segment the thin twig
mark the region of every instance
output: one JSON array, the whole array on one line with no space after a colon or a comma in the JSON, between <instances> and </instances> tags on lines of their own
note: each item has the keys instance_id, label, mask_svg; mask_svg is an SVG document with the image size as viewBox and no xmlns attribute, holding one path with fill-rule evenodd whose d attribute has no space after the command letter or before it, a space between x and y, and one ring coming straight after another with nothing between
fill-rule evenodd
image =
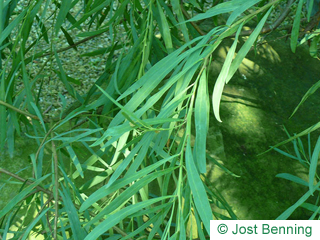
<instances>
[{"instance_id":1,"label":"thin twig","mask_svg":"<svg viewBox=\"0 0 320 240\"><path fill-rule=\"evenodd\" d=\"M194 22L192 21L190 22L191 24L199 34L203 36L207 34L200 29L200 27ZM188 20L191 19L191 18L187 11L184 9L183 4L180 4L181 8L183 14Z\"/></svg>"},{"instance_id":2,"label":"thin twig","mask_svg":"<svg viewBox=\"0 0 320 240\"><path fill-rule=\"evenodd\" d=\"M30 185L34 183L30 180L25 179L13 173L2 168L0 168L0 173L3 173L12 177L22 182L26 182L29 186ZM49 195L50 197L52 194L52 192L43 188L39 186L34 187L41 191Z\"/></svg>"},{"instance_id":3,"label":"thin twig","mask_svg":"<svg viewBox=\"0 0 320 240\"><path fill-rule=\"evenodd\" d=\"M16 112L20 113L21 114L29 117L36 120L38 120L40 119L36 116L27 112L17 108L5 102L0 100L0 105L2 105L15 111Z\"/></svg>"}]
</instances>

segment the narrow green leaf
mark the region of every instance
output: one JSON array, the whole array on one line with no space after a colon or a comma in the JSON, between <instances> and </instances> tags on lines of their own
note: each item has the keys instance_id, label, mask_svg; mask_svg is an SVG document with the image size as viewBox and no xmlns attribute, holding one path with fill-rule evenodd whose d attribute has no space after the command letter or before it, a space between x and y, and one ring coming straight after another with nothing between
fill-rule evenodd
<instances>
[{"instance_id":1,"label":"narrow green leaf","mask_svg":"<svg viewBox=\"0 0 320 240\"><path fill-rule=\"evenodd\" d=\"M232 60L234 56L237 44L238 38L244 23L242 23L239 27L237 31L235 39L230 49L229 50L226 58L222 68L215 84L212 96L212 101L213 111L215 116L217 120L221 122L219 111L220 103L223 90L225 84L227 80L230 67L232 63Z\"/></svg>"},{"instance_id":2,"label":"narrow green leaf","mask_svg":"<svg viewBox=\"0 0 320 240\"><path fill-rule=\"evenodd\" d=\"M0 105L0 151L2 152L4 149L6 139L7 125L7 111L5 106L1 104ZM6 87L5 78L5 73L1 74L0 94L0 100L4 102L6 102L5 100L6 96L6 92L5 85Z\"/></svg>"},{"instance_id":3,"label":"narrow green leaf","mask_svg":"<svg viewBox=\"0 0 320 240\"><path fill-rule=\"evenodd\" d=\"M313 11L313 7L314 1L313 0L309 1L306 1L310 3L308 4L307 2L307 19L309 23L310 19L310 18Z\"/></svg>"},{"instance_id":4,"label":"narrow green leaf","mask_svg":"<svg viewBox=\"0 0 320 240\"><path fill-rule=\"evenodd\" d=\"M157 3L157 7L160 15L161 23L162 36L165 43L166 48L169 54L170 53L171 53L173 49L172 41L171 36L169 25L167 21L167 20L166 16L165 16L161 6L160 5L158 0Z\"/></svg>"},{"instance_id":5,"label":"narrow green leaf","mask_svg":"<svg viewBox=\"0 0 320 240\"><path fill-rule=\"evenodd\" d=\"M291 174L285 173L282 173L278 174L275 176L281 178L292 181L293 182L297 183L301 185L306 186L308 187L309 185L309 183L302 179L298 177Z\"/></svg>"},{"instance_id":6,"label":"narrow green leaf","mask_svg":"<svg viewBox=\"0 0 320 240\"><path fill-rule=\"evenodd\" d=\"M78 240L82 240L86 237L86 233L84 229L81 225L78 213L74 205L73 206L73 202L71 199L69 194L63 185L61 185L63 191L62 193L59 189L59 192L63 200L63 203L66 209L67 215L68 213L68 218L72 231L72 233L73 239Z\"/></svg>"},{"instance_id":7,"label":"narrow green leaf","mask_svg":"<svg viewBox=\"0 0 320 240\"><path fill-rule=\"evenodd\" d=\"M82 82L78 80L67 75L65 75L67 81L71 83L73 83L79 86L81 86L82 83L80 83ZM61 72L57 70L54 70L54 72L58 75L61 80L63 77Z\"/></svg>"},{"instance_id":8,"label":"narrow green leaf","mask_svg":"<svg viewBox=\"0 0 320 240\"><path fill-rule=\"evenodd\" d=\"M63 33L64 34L69 45L70 46L75 50L77 51L78 50L77 47L76 47L74 42L72 38L68 32L61 26L62 27L60 27Z\"/></svg>"},{"instance_id":9,"label":"narrow green leaf","mask_svg":"<svg viewBox=\"0 0 320 240\"><path fill-rule=\"evenodd\" d=\"M309 89L305 94L298 105L297 106L294 110L290 117L288 118L290 118L295 114L298 109L306 100L306 99L314 93L315 93L315 92L319 87L320 89L320 80L316 83L310 88Z\"/></svg>"},{"instance_id":10,"label":"narrow green leaf","mask_svg":"<svg viewBox=\"0 0 320 240\"><path fill-rule=\"evenodd\" d=\"M283 152L285 151L278 149L280 148L274 148L274 150L285 156L299 161L300 160L296 157L286 152Z\"/></svg>"},{"instance_id":11,"label":"narrow green leaf","mask_svg":"<svg viewBox=\"0 0 320 240\"><path fill-rule=\"evenodd\" d=\"M38 108L35 104L34 102L30 102L30 103L34 110L36 114L40 121L44 131L47 132L46 127L41 114Z\"/></svg>"},{"instance_id":12,"label":"narrow green leaf","mask_svg":"<svg viewBox=\"0 0 320 240\"><path fill-rule=\"evenodd\" d=\"M296 47L298 43L299 32L300 26L301 14L304 1L305 0L299 0L299 2L296 13L292 28L291 37L290 46L293 53L295 53Z\"/></svg>"},{"instance_id":13,"label":"narrow green leaf","mask_svg":"<svg viewBox=\"0 0 320 240\"><path fill-rule=\"evenodd\" d=\"M236 19L238 17L244 12L251 7L257 3L261 1L262 0L247 0L242 2L244 3L240 5L230 14L230 15L228 19L226 24L227 26L231 26L232 24Z\"/></svg>"},{"instance_id":14,"label":"narrow green leaf","mask_svg":"<svg viewBox=\"0 0 320 240\"><path fill-rule=\"evenodd\" d=\"M224 166L221 164L215 159L208 154L205 156L216 165L224 171L234 177L242 177L238 175L236 175L236 174L232 172Z\"/></svg>"},{"instance_id":15,"label":"narrow green leaf","mask_svg":"<svg viewBox=\"0 0 320 240\"><path fill-rule=\"evenodd\" d=\"M57 17L55 18L57 19L55 25L55 34L57 35L59 30L66 18L67 14L68 14L70 9L72 6L72 1L70 0L62 0L60 7L60 9Z\"/></svg>"},{"instance_id":16,"label":"narrow green leaf","mask_svg":"<svg viewBox=\"0 0 320 240\"><path fill-rule=\"evenodd\" d=\"M239 67L241 63L253 45L260 33L268 17L273 9L273 6L271 6L267 13L264 16L258 24L257 26L251 34L250 36L241 48L237 54L234 60L233 60L225 82L228 83L232 77Z\"/></svg>"},{"instance_id":17,"label":"narrow green leaf","mask_svg":"<svg viewBox=\"0 0 320 240\"><path fill-rule=\"evenodd\" d=\"M110 5L111 1L112 0L107 0L105 1L96 1L96 3L99 3L95 5L93 9L92 8L89 12L85 12L85 13L81 19L73 24L73 27L77 27L81 25L81 23L85 22L89 17L103 9L105 7Z\"/></svg>"},{"instance_id":18,"label":"narrow green leaf","mask_svg":"<svg viewBox=\"0 0 320 240\"><path fill-rule=\"evenodd\" d=\"M320 135L315 146L311 159L309 170L309 188L312 193L314 190L314 179L315 179L318 162L319 155L320 151Z\"/></svg>"},{"instance_id":19,"label":"narrow green leaf","mask_svg":"<svg viewBox=\"0 0 320 240\"><path fill-rule=\"evenodd\" d=\"M272 150L273 149L285 144L292 141L293 140L297 138L308 134L318 129L319 127L320 129L320 122L319 122L314 125L306 129L298 134L295 135L284 141L279 143L274 146L273 146L268 150L258 155L260 155L266 153Z\"/></svg>"},{"instance_id":20,"label":"narrow green leaf","mask_svg":"<svg viewBox=\"0 0 320 240\"><path fill-rule=\"evenodd\" d=\"M75 166L81 177L84 178L84 176L83 172L82 167L77 156L70 145L67 145L66 148L69 154L71 159Z\"/></svg>"},{"instance_id":21,"label":"narrow green leaf","mask_svg":"<svg viewBox=\"0 0 320 240\"><path fill-rule=\"evenodd\" d=\"M196 154L194 155L196 158L196 164L200 173L206 173L206 143L207 131L208 131L207 127L208 125L207 120L207 116L209 113L207 110L207 98L209 97L207 93L207 74L205 68L200 77L198 88L195 105L195 126L196 130L195 149Z\"/></svg>"},{"instance_id":22,"label":"narrow green leaf","mask_svg":"<svg viewBox=\"0 0 320 240\"><path fill-rule=\"evenodd\" d=\"M204 186L202 181L199 175L199 173L193 159L190 142L190 137L189 137L187 142L186 151L186 160L187 178L192 192L195 205L195 206L204 225L208 233L209 231L210 233L210 220L213 220L212 212Z\"/></svg>"}]
</instances>

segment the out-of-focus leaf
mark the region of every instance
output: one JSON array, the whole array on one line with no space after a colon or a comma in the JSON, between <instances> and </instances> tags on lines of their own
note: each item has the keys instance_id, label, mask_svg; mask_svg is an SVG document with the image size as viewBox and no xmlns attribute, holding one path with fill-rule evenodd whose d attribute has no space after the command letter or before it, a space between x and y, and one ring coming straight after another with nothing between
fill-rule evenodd
<instances>
[{"instance_id":1,"label":"out-of-focus leaf","mask_svg":"<svg viewBox=\"0 0 320 240\"><path fill-rule=\"evenodd\" d=\"M307 1L307 19L309 23L310 19L310 18L313 11L313 8L314 0L310 0L310 1ZM309 5L308 3L309 2Z\"/></svg>"}]
</instances>

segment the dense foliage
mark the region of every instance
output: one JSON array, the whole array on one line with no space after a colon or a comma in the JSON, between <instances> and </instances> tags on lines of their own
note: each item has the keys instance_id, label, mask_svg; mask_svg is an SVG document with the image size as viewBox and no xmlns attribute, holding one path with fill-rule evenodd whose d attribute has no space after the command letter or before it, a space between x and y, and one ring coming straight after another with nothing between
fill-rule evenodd
<instances>
[{"instance_id":1,"label":"dense foliage","mask_svg":"<svg viewBox=\"0 0 320 240\"><path fill-rule=\"evenodd\" d=\"M12 178L4 184L21 183L20 192L0 212L0 231L3 238L25 239L31 234L40 235L47 239L145 239L182 239L193 238L208 239L210 219L237 219L231 208L218 191L206 186L206 142L210 111L220 121L219 107L224 85L230 81L244 58L259 40L260 35L279 30L284 34L289 34L291 48L294 53L299 44L309 42L311 57L318 57L319 32L317 28L319 18L318 1L246 0L215 1L195 0L184 1L144 0L73 0L33 0L28 1L10 0L0 2L0 149L14 155L16 137L23 133L38 144L38 150L30 156L32 174L27 180L0 167L0 173ZM319 190L319 181L317 169L320 139L312 153L307 154L298 138L319 128L319 123L278 145L293 141L296 151L296 157L277 149L281 153L298 160L309 170L309 183L289 174L282 174L281 177L309 186L308 192L293 206L282 214L278 219L287 219L293 211ZM81 54L90 58L100 57L104 68L83 92L81 84L87 76L77 79L68 75L63 53L67 51L78 51L81 45L97 37L108 38L108 42L102 42L93 50ZM234 39L213 89L208 89L208 77L212 54L226 38ZM48 94L46 86L52 84L64 86L55 93L60 105L55 115L46 107L42 99ZM319 217L319 205L307 203L306 207L314 212L312 219ZM204 21L210 21L213 27L207 31L198 26ZM318 82L302 99L301 104L319 87ZM210 160L228 172L218 161ZM240 37L246 41L239 47ZM244 26L250 26L252 30L244 30ZM35 217L23 220L30 214ZM34 71L33 66L39 64L38 69ZM56 79L55 83L50 82L51 77ZM18 220L20 227L14 228ZM61 42L69 45L63 48Z\"/></svg>"}]
</instances>

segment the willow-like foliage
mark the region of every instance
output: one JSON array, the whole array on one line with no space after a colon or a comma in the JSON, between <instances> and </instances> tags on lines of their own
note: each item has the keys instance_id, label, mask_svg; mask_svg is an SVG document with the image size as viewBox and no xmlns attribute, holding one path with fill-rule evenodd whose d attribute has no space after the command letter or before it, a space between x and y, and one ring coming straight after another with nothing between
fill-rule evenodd
<instances>
[{"instance_id":1,"label":"willow-like foliage","mask_svg":"<svg viewBox=\"0 0 320 240\"><path fill-rule=\"evenodd\" d=\"M224 86L230 81L244 58L262 34L275 30L294 8L291 34L291 49L295 51L302 32L300 25L304 14L312 18L313 1L299 0L293 9L293 1L287 1L245 0L215 1L193 0L186 1L172 0L29 0L0 0L0 149L14 156L16 136L24 134L38 144L38 150L30 155L32 173L27 180L0 167L0 173L23 183L19 193L0 211L0 233L3 238L26 239L32 235L39 235L46 239L182 239L193 238L208 239L211 219L238 219L231 208L214 186L205 185L207 156L206 141L209 126L217 123L208 121L211 111L218 121L222 121L219 112L220 101ZM104 70L84 94L77 86L87 77L84 73L83 79L75 79L69 76L66 70L67 61L62 54L67 51L78 51L82 44L101 36L106 36L111 40L82 55L92 59L98 56L105 59ZM42 77L54 75L65 90L58 92L61 106L59 113L52 117L42 105L41 94L48 83ZM213 89L208 88L209 72L212 54L226 38L234 39ZM310 183L316 175L317 157L312 157L310 168L310 179L308 196L320 188ZM200 28L201 22L208 19L213 21L212 28L207 31ZM313 55L319 38L316 30L311 35ZM37 74L31 74L31 69L39 60L44 58ZM272 13L280 18L273 23L268 20ZM250 23L255 25L250 32L243 30ZM245 35L245 43L240 45L238 40ZM73 99L71 105L67 104L66 97ZM61 38L68 46L60 46ZM317 143L315 155L320 151ZM310 133L313 129L306 130L303 134ZM289 216L292 211L279 217ZM289 141L302 135L298 134ZM226 172L231 173L219 164ZM312 92L313 88L302 101Z\"/></svg>"}]
</instances>

